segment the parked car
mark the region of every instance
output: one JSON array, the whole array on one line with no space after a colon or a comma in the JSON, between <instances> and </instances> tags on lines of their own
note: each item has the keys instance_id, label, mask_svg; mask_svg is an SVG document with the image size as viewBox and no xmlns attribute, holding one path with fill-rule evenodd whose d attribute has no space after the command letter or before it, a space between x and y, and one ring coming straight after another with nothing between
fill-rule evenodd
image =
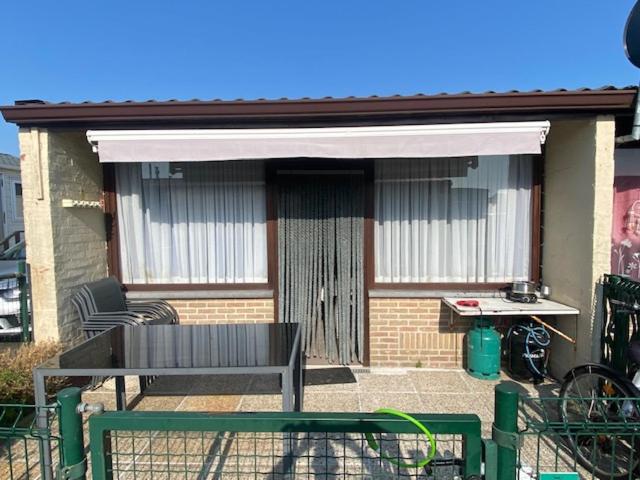
<instances>
[{"instance_id":1,"label":"parked car","mask_svg":"<svg viewBox=\"0 0 640 480\"><path fill-rule=\"evenodd\" d=\"M19 271L18 264L26 258L26 246L24 241L22 241L3 252L0 256L0 340L11 340L19 338L22 332L20 320L20 290L17 275Z\"/></svg>"}]
</instances>

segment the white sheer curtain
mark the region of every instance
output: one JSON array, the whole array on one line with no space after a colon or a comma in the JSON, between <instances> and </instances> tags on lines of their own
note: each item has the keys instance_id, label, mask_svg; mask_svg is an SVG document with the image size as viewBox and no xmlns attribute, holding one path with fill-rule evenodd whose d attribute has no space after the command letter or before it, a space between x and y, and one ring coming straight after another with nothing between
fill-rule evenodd
<instances>
[{"instance_id":1,"label":"white sheer curtain","mask_svg":"<svg viewBox=\"0 0 640 480\"><path fill-rule=\"evenodd\" d=\"M165 163L141 163L116 165L117 204L122 275L124 283L262 283L267 281L266 210L264 162L235 161L231 162Z\"/></svg>"},{"instance_id":2,"label":"white sheer curtain","mask_svg":"<svg viewBox=\"0 0 640 480\"><path fill-rule=\"evenodd\" d=\"M528 279L530 272L532 157L526 155L450 158L378 160L375 166L375 280L380 283L413 282L419 283L458 282L470 283L503 282Z\"/></svg>"}]
</instances>

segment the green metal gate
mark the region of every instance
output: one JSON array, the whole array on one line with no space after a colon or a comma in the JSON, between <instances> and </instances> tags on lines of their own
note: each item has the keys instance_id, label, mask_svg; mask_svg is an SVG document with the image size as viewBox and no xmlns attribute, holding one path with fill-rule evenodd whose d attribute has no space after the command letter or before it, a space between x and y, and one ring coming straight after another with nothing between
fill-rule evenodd
<instances>
[{"instance_id":1,"label":"green metal gate","mask_svg":"<svg viewBox=\"0 0 640 480\"><path fill-rule=\"evenodd\" d=\"M568 423L560 413L562 399L522 397L517 386L502 384L495 388L495 412L490 439L481 440L481 421L475 414L422 414L413 416L435 435L436 455L431 463L419 468L397 465L414 462L428 455L430 444L417 427L403 419L382 414L340 413L239 413L217 414L181 412L115 411L103 413L95 406L83 433L83 413L92 410L81 402L79 388L68 388L59 393L57 403L39 410L29 406L5 405L0 411L0 478L9 480L38 479L83 479L90 476L93 480L128 479L291 479L296 478L405 479L498 480L561 478L638 478L638 469L619 477L620 457L630 465L639 464L636 446L640 445L640 422L624 418L595 423L588 411ZM599 464L600 471L576 459L575 440L581 445L595 445L605 439L611 446L611 455ZM36 428L35 413L48 413L49 420L47 428ZM606 405L617 402L617 409L630 400L606 398ZM373 449L365 434L374 434L380 449ZM629 449L626 459L615 454L624 444ZM90 457L85 450L84 441L87 432L90 440ZM594 408L606 408L604 404L590 400Z\"/></svg>"},{"instance_id":2,"label":"green metal gate","mask_svg":"<svg viewBox=\"0 0 640 480\"><path fill-rule=\"evenodd\" d=\"M254 413L212 414L179 412L107 412L102 415L93 415L89 421L93 480L120 478L169 478L192 479L217 478L353 478L480 478L481 454L481 431L479 418L474 415L416 415L416 419L426 425L436 437L438 457L423 469L400 468L370 448L365 438L364 433L380 434L380 447L386 455L407 462L426 455L427 444L417 428L405 420L379 414L333 413Z\"/></svg>"}]
</instances>

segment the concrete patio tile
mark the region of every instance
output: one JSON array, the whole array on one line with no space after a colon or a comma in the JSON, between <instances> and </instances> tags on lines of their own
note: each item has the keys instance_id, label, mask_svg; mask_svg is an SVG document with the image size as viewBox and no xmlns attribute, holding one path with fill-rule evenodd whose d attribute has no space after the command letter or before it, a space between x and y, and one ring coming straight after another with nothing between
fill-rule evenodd
<instances>
[{"instance_id":1,"label":"concrete patio tile","mask_svg":"<svg viewBox=\"0 0 640 480\"><path fill-rule=\"evenodd\" d=\"M250 383L245 393L249 395L272 394L281 394L280 377L278 374L268 374L266 375L253 375Z\"/></svg>"},{"instance_id":2,"label":"concrete patio tile","mask_svg":"<svg viewBox=\"0 0 640 480\"><path fill-rule=\"evenodd\" d=\"M139 382L139 376L125 376L125 388L126 392L136 393L140 393ZM100 392L98 391L115 391L115 378L109 378L100 385L92 391Z\"/></svg>"},{"instance_id":3,"label":"concrete patio tile","mask_svg":"<svg viewBox=\"0 0 640 480\"><path fill-rule=\"evenodd\" d=\"M415 393L375 393L361 393L360 397L361 405L361 411L365 413L372 413L376 410L382 408L392 408L409 413L424 413L425 409L424 404L421 399L419 394Z\"/></svg>"},{"instance_id":4,"label":"concrete patio tile","mask_svg":"<svg viewBox=\"0 0 640 480\"><path fill-rule=\"evenodd\" d=\"M450 371L412 371L408 373L411 378L417 392L452 393L472 392L472 390L468 383L463 378L464 372L456 370Z\"/></svg>"},{"instance_id":5,"label":"concrete patio tile","mask_svg":"<svg viewBox=\"0 0 640 480\"><path fill-rule=\"evenodd\" d=\"M357 393L359 390L359 383L333 383L335 384L315 385L305 385L304 389L306 393L307 392L311 392L324 393L330 392L339 393Z\"/></svg>"},{"instance_id":6,"label":"concrete patio tile","mask_svg":"<svg viewBox=\"0 0 640 480\"><path fill-rule=\"evenodd\" d=\"M401 393L417 393L411 374L398 374L359 374L357 377L360 392Z\"/></svg>"},{"instance_id":7,"label":"concrete patio tile","mask_svg":"<svg viewBox=\"0 0 640 480\"><path fill-rule=\"evenodd\" d=\"M105 410L116 410L116 399L115 392L103 391L86 391L82 393L82 401L89 403L103 403ZM138 394L136 393L131 393L127 392L127 403L129 404L137 398Z\"/></svg>"},{"instance_id":8,"label":"concrete patio tile","mask_svg":"<svg viewBox=\"0 0 640 480\"><path fill-rule=\"evenodd\" d=\"M143 396L140 400L134 407L133 409L139 411L175 411L176 409L185 398L184 396Z\"/></svg>"},{"instance_id":9,"label":"concrete patio tile","mask_svg":"<svg viewBox=\"0 0 640 480\"><path fill-rule=\"evenodd\" d=\"M471 391L476 392L493 392L496 385L497 385L511 380L503 373L500 374L500 378L495 380L488 380L480 379L473 377L465 372L462 374L462 378L469 387Z\"/></svg>"},{"instance_id":10,"label":"concrete patio tile","mask_svg":"<svg viewBox=\"0 0 640 480\"><path fill-rule=\"evenodd\" d=\"M360 406L359 397L357 393L351 392L328 392L324 393L310 392L305 390L303 406L303 411L308 412L359 412Z\"/></svg>"},{"instance_id":11,"label":"concrete patio tile","mask_svg":"<svg viewBox=\"0 0 640 480\"><path fill-rule=\"evenodd\" d=\"M253 375L202 375L194 378L189 389L186 391L190 394L201 395L218 395L223 394L232 395L240 395L246 393L253 379Z\"/></svg>"},{"instance_id":12,"label":"concrete patio tile","mask_svg":"<svg viewBox=\"0 0 640 480\"><path fill-rule=\"evenodd\" d=\"M532 382L522 381L511 377L504 372L501 372L499 380L484 380L473 377L465 373L462 378L470 387L472 391L494 392L495 386L507 383L514 385L524 394L540 397L553 397L558 395L560 385L557 382L546 380L543 384L535 385Z\"/></svg>"},{"instance_id":13,"label":"concrete patio tile","mask_svg":"<svg viewBox=\"0 0 640 480\"><path fill-rule=\"evenodd\" d=\"M493 416L492 409L486 404L486 397L478 394L449 394L423 393L421 396L426 413L463 414L475 414L479 416L482 421L493 421Z\"/></svg>"},{"instance_id":14,"label":"concrete patio tile","mask_svg":"<svg viewBox=\"0 0 640 480\"><path fill-rule=\"evenodd\" d=\"M146 395L186 395L190 390L192 386L200 377L195 375L186 375L184 376L162 376L155 379L147 388L145 392Z\"/></svg>"},{"instance_id":15,"label":"concrete patio tile","mask_svg":"<svg viewBox=\"0 0 640 480\"><path fill-rule=\"evenodd\" d=\"M282 411L282 395L272 395L266 394L264 395L243 395L238 411L245 412L254 412L277 411Z\"/></svg>"},{"instance_id":16,"label":"concrete patio tile","mask_svg":"<svg viewBox=\"0 0 640 480\"><path fill-rule=\"evenodd\" d=\"M211 412L233 412L237 410L243 397L239 395L191 395L184 398L176 410L178 411Z\"/></svg>"}]
</instances>

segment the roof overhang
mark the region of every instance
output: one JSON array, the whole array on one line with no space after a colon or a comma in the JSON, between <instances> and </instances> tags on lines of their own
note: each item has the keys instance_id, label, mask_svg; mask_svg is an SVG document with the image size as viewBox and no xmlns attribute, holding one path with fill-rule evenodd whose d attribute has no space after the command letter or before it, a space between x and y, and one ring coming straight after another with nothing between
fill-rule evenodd
<instances>
[{"instance_id":1,"label":"roof overhang","mask_svg":"<svg viewBox=\"0 0 640 480\"><path fill-rule=\"evenodd\" d=\"M597 113L618 114L632 111L637 88L611 88L597 89L493 93L474 93L353 98L300 99L294 100L180 101L52 103L38 101L27 101L0 108L5 120L23 126L81 126L85 128L99 128L103 126L162 126L214 124L219 125L230 124L272 123L288 126L305 122L330 122L350 121L355 123L392 121L397 119L460 116L527 115L562 113Z\"/></svg>"},{"instance_id":2,"label":"roof overhang","mask_svg":"<svg viewBox=\"0 0 640 480\"><path fill-rule=\"evenodd\" d=\"M338 159L454 157L482 155L539 154L550 127L549 121L427 125L319 128L253 129L136 130L87 130L87 139L98 153L101 162L115 163L132 162L181 162L287 158L334 158Z\"/></svg>"}]
</instances>

